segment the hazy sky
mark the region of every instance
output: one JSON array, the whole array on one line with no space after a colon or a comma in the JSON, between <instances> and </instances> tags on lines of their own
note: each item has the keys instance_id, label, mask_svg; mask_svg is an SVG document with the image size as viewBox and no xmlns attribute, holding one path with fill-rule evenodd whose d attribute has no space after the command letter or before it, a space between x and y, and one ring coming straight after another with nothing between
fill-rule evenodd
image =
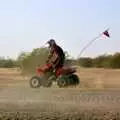
<instances>
[{"instance_id":1,"label":"hazy sky","mask_svg":"<svg viewBox=\"0 0 120 120\"><path fill-rule=\"evenodd\" d=\"M0 0L0 52L0 56L6 56L15 57L22 51L30 51L34 48L40 47L50 38L55 38L57 42L61 46L67 51L74 57L78 56L83 46L90 40L97 36L101 32L103 32L106 28L110 28L111 38L106 38L102 37L102 38L98 40L87 49L83 55L86 56L94 56L106 53L120 52L120 32L119 34L120 28L120 0Z\"/></svg>"}]
</instances>

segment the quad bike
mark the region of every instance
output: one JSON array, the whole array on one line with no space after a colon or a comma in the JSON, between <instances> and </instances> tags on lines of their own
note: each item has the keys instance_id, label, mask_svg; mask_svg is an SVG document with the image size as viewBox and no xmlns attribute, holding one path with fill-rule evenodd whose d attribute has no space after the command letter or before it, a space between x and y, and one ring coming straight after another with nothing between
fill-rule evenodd
<instances>
[{"instance_id":1,"label":"quad bike","mask_svg":"<svg viewBox=\"0 0 120 120\"><path fill-rule=\"evenodd\" d=\"M73 85L71 86L75 85L78 85L80 81L79 80L78 76L75 74L73 74L77 71L76 70L75 68L66 68L64 67L59 69L55 71L54 70L54 66L53 68L52 64L47 64L42 67L36 69L36 75L31 78L29 82L30 82L30 86L33 88L37 88L42 86L45 87L51 87L53 82L56 82L57 84L60 88L67 87Z\"/></svg>"}]
</instances>

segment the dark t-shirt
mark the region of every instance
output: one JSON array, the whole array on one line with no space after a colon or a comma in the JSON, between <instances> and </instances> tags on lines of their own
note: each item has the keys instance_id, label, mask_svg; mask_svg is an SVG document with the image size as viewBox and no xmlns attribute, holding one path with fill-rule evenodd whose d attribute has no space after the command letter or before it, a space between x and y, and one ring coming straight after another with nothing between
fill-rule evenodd
<instances>
[{"instance_id":1,"label":"dark t-shirt","mask_svg":"<svg viewBox=\"0 0 120 120\"><path fill-rule=\"evenodd\" d=\"M63 49L59 46L58 45L55 47L55 51L58 55L63 62L65 58L65 55Z\"/></svg>"},{"instance_id":2,"label":"dark t-shirt","mask_svg":"<svg viewBox=\"0 0 120 120\"><path fill-rule=\"evenodd\" d=\"M57 54L59 57L59 61L62 65L63 64L65 59L65 55L63 49L59 46L58 45L56 46L55 47L50 49L49 59L53 58L54 60L54 54ZM52 61L56 62L56 57L55 60Z\"/></svg>"}]
</instances>

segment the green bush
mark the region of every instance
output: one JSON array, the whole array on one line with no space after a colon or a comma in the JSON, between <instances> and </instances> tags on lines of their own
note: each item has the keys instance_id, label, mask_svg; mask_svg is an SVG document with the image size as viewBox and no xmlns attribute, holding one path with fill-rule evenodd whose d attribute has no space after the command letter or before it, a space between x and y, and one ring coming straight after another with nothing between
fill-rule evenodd
<instances>
[{"instance_id":1,"label":"green bush","mask_svg":"<svg viewBox=\"0 0 120 120\"><path fill-rule=\"evenodd\" d=\"M17 60L19 65L21 69L24 74L31 74L35 73L36 67L38 67L46 63L44 62L47 60L48 54L48 49L46 48L37 48L35 49L30 53L25 53L23 52L19 55Z\"/></svg>"},{"instance_id":2,"label":"green bush","mask_svg":"<svg viewBox=\"0 0 120 120\"><path fill-rule=\"evenodd\" d=\"M85 58L80 58L79 61L80 66L85 67L92 67L93 66L93 62L91 58L87 57Z\"/></svg>"}]
</instances>

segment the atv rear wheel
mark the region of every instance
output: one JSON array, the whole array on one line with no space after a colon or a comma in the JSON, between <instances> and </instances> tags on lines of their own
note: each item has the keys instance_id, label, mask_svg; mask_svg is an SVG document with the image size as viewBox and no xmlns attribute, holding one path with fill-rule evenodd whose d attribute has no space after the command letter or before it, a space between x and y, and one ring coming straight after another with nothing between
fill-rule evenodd
<instances>
[{"instance_id":1,"label":"atv rear wheel","mask_svg":"<svg viewBox=\"0 0 120 120\"><path fill-rule=\"evenodd\" d=\"M40 86L40 78L37 76L33 76L30 80L29 85L30 83L30 87L35 88L41 87Z\"/></svg>"},{"instance_id":2,"label":"atv rear wheel","mask_svg":"<svg viewBox=\"0 0 120 120\"><path fill-rule=\"evenodd\" d=\"M62 77L59 77L57 81L57 85L61 88L66 87L68 85L68 81L65 76L60 76Z\"/></svg>"},{"instance_id":3,"label":"atv rear wheel","mask_svg":"<svg viewBox=\"0 0 120 120\"><path fill-rule=\"evenodd\" d=\"M78 85L80 82L79 78L76 74L72 74L70 77L71 83L69 84Z\"/></svg>"}]
</instances>

